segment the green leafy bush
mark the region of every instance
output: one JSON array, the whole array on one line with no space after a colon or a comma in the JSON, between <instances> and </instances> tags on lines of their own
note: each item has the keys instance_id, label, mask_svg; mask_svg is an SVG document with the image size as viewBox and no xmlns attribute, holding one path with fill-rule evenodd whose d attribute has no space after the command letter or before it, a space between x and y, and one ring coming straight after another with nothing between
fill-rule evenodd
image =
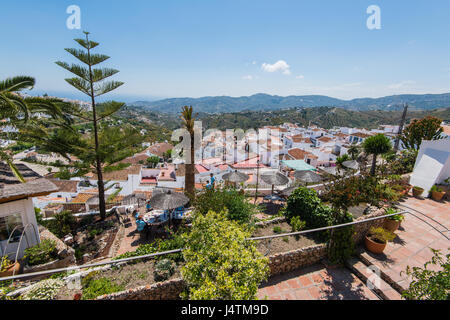
<instances>
[{"instance_id":1,"label":"green leafy bush","mask_svg":"<svg viewBox=\"0 0 450 320\"><path fill-rule=\"evenodd\" d=\"M304 221L304 227L307 229L311 229L328 226L331 224L332 217L330 208L324 205L318 196L315 190L301 187L294 191L288 198L286 208L282 211L292 227L292 220L295 216L302 221ZM328 237L328 231L320 232L314 233L316 237L322 240L326 240ZM298 223L296 219L293 223Z\"/></svg>"},{"instance_id":2,"label":"green leafy bush","mask_svg":"<svg viewBox=\"0 0 450 320\"><path fill-rule=\"evenodd\" d=\"M68 234L73 232L76 226L76 220L71 211L62 211L62 212L54 215L54 219L45 221L43 225L49 229L49 231L56 235L59 238L61 238Z\"/></svg>"},{"instance_id":3,"label":"green leafy bush","mask_svg":"<svg viewBox=\"0 0 450 320\"><path fill-rule=\"evenodd\" d=\"M58 252L56 246L56 242L52 240L48 239L44 239L41 243L35 246L25 249L24 253L24 259L27 259L28 265L33 266L47 263L57 259L58 257Z\"/></svg>"},{"instance_id":4,"label":"green leafy bush","mask_svg":"<svg viewBox=\"0 0 450 320\"><path fill-rule=\"evenodd\" d=\"M433 256L431 260L425 263L423 268L417 267L412 267L407 266L406 273L408 276L412 277L412 281L410 284L408 289L402 293L402 296L408 299L421 300L450 300L450 254L446 254L446 262L443 258L439 250L431 249ZM429 270L428 265L440 266L440 270Z\"/></svg>"},{"instance_id":5,"label":"green leafy bush","mask_svg":"<svg viewBox=\"0 0 450 320\"><path fill-rule=\"evenodd\" d=\"M82 299L85 300L93 300L102 295L109 294L121 291L126 288L122 285L116 284L110 279L103 277L104 278L95 279L92 277L85 277L82 281L83 290Z\"/></svg>"},{"instance_id":6,"label":"green leafy bush","mask_svg":"<svg viewBox=\"0 0 450 320\"><path fill-rule=\"evenodd\" d=\"M183 255L186 263L181 271L182 275L188 286L186 291L181 295L185 298L192 300L246 300L255 299L259 285L269 275L268 259L261 254L257 249L254 241L246 241L252 234L235 221L228 221L226 212L216 213L211 211L205 215L195 215L191 232L184 235L186 245Z\"/></svg>"},{"instance_id":7,"label":"green leafy bush","mask_svg":"<svg viewBox=\"0 0 450 320\"><path fill-rule=\"evenodd\" d=\"M215 188L217 189L205 192L197 196L194 205L197 211L204 215L210 211L219 212L225 209L228 209L227 214L227 218L242 223L248 223L253 215L258 212L257 206L251 203L246 199L245 195L234 189L228 188L221 189Z\"/></svg>"},{"instance_id":8,"label":"green leafy bush","mask_svg":"<svg viewBox=\"0 0 450 320\"><path fill-rule=\"evenodd\" d=\"M298 216L293 216L290 222L292 229L292 231L296 232L299 231L303 230L306 226L306 222L301 220L302 219Z\"/></svg>"},{"instance_id":9,"label":"green leafy bush","mask_svg":"<svg viewBox=\"0 0 450 320\"><path fill-rule=\"evenodd\" d=\"M154 277L155 281L163 281L167 280L174 274L175 270L175 266L173 262L168 259L164 259L159 261L155 264Z\"/></svg>"},{"instance_id":10,"label":"green leafy bush","mask_svg":"<svg viewBox=\"0 0 450 320\"><path fill-rule=\"evenodd\" d=\"M283 231L281 227L279 226L274 226L273 229L273 233L278 234L284 233L283 232Z\"/></svg>"},{"instance_id":11,"label":"green leafy bush","mask_svg":"<svg viewBox=\"0 0 450 320\"><path fill-rule=\"evenodd\" d=\"M369 231L369 238L374 241L380 243L387 243L388 241L392 241L395 239L396 235L393 233L381 227L376 228L372 227Z\"/></svg>"},{"instance_id":12,"label":"green leafy bush","mask_svg":"<svg viewBox=\"0 0 450 320\"><path fill-rule=\"evenodd\" d=\"M352 237L354 233L354 227L352 224L351 226L341 227L333 229L332 228L330 240L328 248L328 256L330 261L334 264L343 264L350 258L354 251L354 243ZM342 216L340 214L336 219L336 224L341 224L353 222L353 216L349 213Z\"/></svg>"},{"instance_id":13,"label":"green leafy bush","mask_svg":"<svg viewBox=\"0 0 450 320\"><path fill-rule=\"evenodd\" d=\"M10 260L7 256L4 256L0 258L0 272L2 272L6 271L15 264L14 263L14 262Z\"/></svg>"}]
</instances>

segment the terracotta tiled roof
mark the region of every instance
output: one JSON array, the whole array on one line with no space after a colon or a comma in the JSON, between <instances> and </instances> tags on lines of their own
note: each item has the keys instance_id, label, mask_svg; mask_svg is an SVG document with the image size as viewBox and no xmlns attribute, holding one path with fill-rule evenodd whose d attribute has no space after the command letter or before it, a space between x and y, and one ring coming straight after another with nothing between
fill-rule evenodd
<instances>
[{"instance_id":1,"label":"terracotta tiled roof","mask_svg":"<svg viewBox=\"0 0 450 320\"><path fill-rule=\"evenodd\" d=\"M333 140L332 138L324 136L321 137L317 139L320 141L323 142L329 142Z\"/></svg>"},{"instance_id":2,"label":"terracotta tiled roof","mask_svg":"<svg viewBox=\"0 0 450 320\"><path fill-rule=\"evenodd\" d=\"M74 203L84 203L91 198L96 196L95 194L91 193L80 193L74 198L73 198L71 202Z\"/></svg>"},{"instance_id":3,"label":"terracotta tiled roof","mask_svg":"<svg viewBox=\"0 0 450 320\"><path fill-rule=\"evenodd\" d=\"M57 191L62 192L66 192L75 193L77 192L77 188L79 181L69 180L49 179L47 179L57 186L59 190Z\"/></svg>"},{"instance_id":4,"label":"terracotta tiled roof","mask_svg":"<svg viewBox=\"0 0 450 320\"><path fill-rule=\"evenodd\" d=\"M359 132L355 133L352 133L351 136L354 136L362 138L366 138L372 136L369 134Z\"/></svg>"}]
</instances>

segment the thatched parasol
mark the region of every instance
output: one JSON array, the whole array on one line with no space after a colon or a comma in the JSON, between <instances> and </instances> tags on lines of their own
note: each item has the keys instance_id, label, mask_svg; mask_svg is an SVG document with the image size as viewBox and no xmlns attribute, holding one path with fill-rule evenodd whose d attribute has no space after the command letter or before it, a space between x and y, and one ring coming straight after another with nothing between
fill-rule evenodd
<instances>
[{"instance_id":1,"label":"thatched parasol","mask_svg":"<svg viewBox=\"0 0 450 320\"><path fill-rule=\"evenodd\" d=\"M286 188L283 190L282 190L280 194L285 197L289 197L298 187L299 186L293 186Z\"/></svg>"},{"instance_id":2,"label":"thatched parasol","mask_svg":"<svg viewBox=\"0 0 450 320\"><path fill-rule=\"evenodd\" d=\"M314 183L322 181L323 179L320 175L312 171L308 170L301 170L303 171L298 171L294 172L294 177L306 183Z\"/></svg>"},{"instance_id":3,"label":"thatched parasol","mask_svg":"<svg viewBox=\"0 0 450 320\"><path fill-rule=\"evenodd\" d=\"M153 208L163 210L172 210L181 206L185 205L189 202L189 198L185 196L185 195L181 193L173 192L170 189L165 192L159 192L150 199L150 204ZM171 223L171 214L169 214L169 226Z\"/></svg>"},{"instance_id":4,"label":"thatched parasol","mask_svg":"<svg viewBox=\"0 0 450 320\"><path fill-rule=\"evenodd\" d=\"M272 193L273 195L275 185L279 186L280 185L287 185L285 184L289 183L289 179L285 176L279 172L274 172L276 173L265 174L261 175L261 179L266 183L272 185Z\"/></svg>"},{"instance_id":5,"label":"thatched parasol","mask_svg":"<svg viewBox=\"0 0 450 320\"><path fill-rule=\"evenodd\" d=\"M236 169L234 172L228 173L223 175L222 178L227 181L237 183L243 182L247 181L250 177L246 174L241 172L238 172Z\"/></svg>"},{"instance_id":6,"label":"thatched parasol","mask_svg":"<svg viewBox=\"0 0 450 320\"><path fill-rule=\"evenodd\" d=\"M359 163L357 161L353 160L348 160L350 161L346 161L342 163L342 167L343 165L344 167L349 169L358 170L359 168Z\"/></svg>"},{"instance_id":7,"label":"thatched parasol","mask_svg":"<svg viewBox=\"0 0 450 320\"><path fill-rule=\"evenodd\" d=\"M325 167L320 169L322 170L328 174L335 176L343 176L345 173L344 174L343 170L338 170L338 168L336 167Z\"/></svg>"}]
</instances>

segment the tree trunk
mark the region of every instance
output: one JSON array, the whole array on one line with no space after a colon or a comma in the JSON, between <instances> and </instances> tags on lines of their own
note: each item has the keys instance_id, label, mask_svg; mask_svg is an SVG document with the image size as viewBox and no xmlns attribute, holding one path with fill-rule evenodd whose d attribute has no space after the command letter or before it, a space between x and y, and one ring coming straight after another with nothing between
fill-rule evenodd
<instances>
[{"instance_id":1,"label":"tree trunk","mask_svg":"<svg viewBox=\"0 0 450 320\"><path fill-rule=\"evenodd\" d=\"M99 206L100 216L103 221L106 217L106 211L105 194L103 178L102 171L102 163L98 153L99 149L98 130L97 124L96 109L94 87L93 76L91 63L90 58L90 47L87 50L88 55L89 67L90 87L91 91L91 99L93 114L94 137L95 143L95 152L97 177L97 181L99 201ZM86 34L86 39L88 43L90 42Z\"/></svg>"},{"instance_id":2,"label":"tree trunk","mask_svg":"<svg viewBox=\"0 0 450 320\"><path fill-rule=\"evenodd\" d=\"M373 155L371 170L371 175L375 175L376 165L377 156L378 155L374 154Z\"/></svg>"},{"instance_id":3,"label":"tree trunk","mask_svg":"<svg viewBox=\"0 0 450 320\"><path fill-rule=\"evenodd\" d=\"M190 144L191 148L190 153L190 163L186 163L185 166L185 186L186 192L188 196L191 200L194 200L195 196L195 153L194 136L194 132L190 133L191 140Z\"/></svg>"}]
</instances>

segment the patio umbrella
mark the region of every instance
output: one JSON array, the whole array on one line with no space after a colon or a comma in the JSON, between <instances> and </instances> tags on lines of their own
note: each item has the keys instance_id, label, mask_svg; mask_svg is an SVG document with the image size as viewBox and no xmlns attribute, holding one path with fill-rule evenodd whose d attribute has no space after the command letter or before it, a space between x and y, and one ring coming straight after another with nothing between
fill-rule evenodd
<instances>
[{"instance_id":1,"label":"patio umbrella","mask_svg":"<svg viewBox=\"0 0 450 320\"><path fill-rule=\"evenodd\" d=\"M234 172L228 173L223 175L222 178L227 181L232 182L236 184L238 183L247 181L250 177L246 174L241 172L238 172L236 169Z\"/></svg>"},{"instance_id":2,"label":"patio umbrella","mask_svg":"<svg viewBox=\"0 0 450 320\"><path fill-rule=\"evenodd\" d=\"M289 179L285 176L279 172L274 172L276 173L265 174L261 175L261 179L266 183L272 185L272 193L273 195L275 185L287 185L285 184L289 183Z\"/></svg>"},{"instance_id":3,"label":"patio umbrella","mask_svg":"<svg viewBox=\"0 0 450 320\"><path fill-rule=\"evenodd\" d=\"M337 167L325 167L320 169L322 170L328 174L336 176L343 176L344 174L344 172L340 170L337 169Z\"/></svg>"},{"instance_id":4,"label":"patio umbrella","mask_svg":"<svg viewBox=\"0 0 450 320\"><path fill-rule=\"evenodd\" d=\"M150 200L150 205L154 208L162 210L172 210L181 206L185 205L189 202L189 198L184 195L185 194L174 192L170 190L164 192L160 192L153 196ZM171 213L169 216L169 226L171 222Z\"/></svg>"},{"instance_id":5,"label":"patio umbrella","mask_svg":"<svg viewBox=\"0 0 450 320\"><path fill-rule=\"evenodd\" d=\"M289 197L294 191L295 190L299 187L297 186L298 187L294 186L290 186L292 187L285 188L285 189L281 191L281 195L287 197Z\"/></svg>"},{"instance_id":6,"label":"patio umbrella","mask_svg":"<svg viewBox=\"0 0 450 320\"><path fill-rule=\"evenodd\" d=\"M297 171L294 173L294 177L306 183L312 183L319 182L323 180L321 176L318 174L312 171L308 170L304 170L300 171Z\"/></svg>"},{"instance_id":7,"label":"patio umbrella","mask_svg":"<svg viewBox=\"0 0 450 320\"><path fill-rule=\"evenodd\" d=\"M360 169L359 168L359 163L357 161L353 160L348 160L350 161L346 161L341 164L346 168L356 170Z\"/></svg>"}]
</instances>

